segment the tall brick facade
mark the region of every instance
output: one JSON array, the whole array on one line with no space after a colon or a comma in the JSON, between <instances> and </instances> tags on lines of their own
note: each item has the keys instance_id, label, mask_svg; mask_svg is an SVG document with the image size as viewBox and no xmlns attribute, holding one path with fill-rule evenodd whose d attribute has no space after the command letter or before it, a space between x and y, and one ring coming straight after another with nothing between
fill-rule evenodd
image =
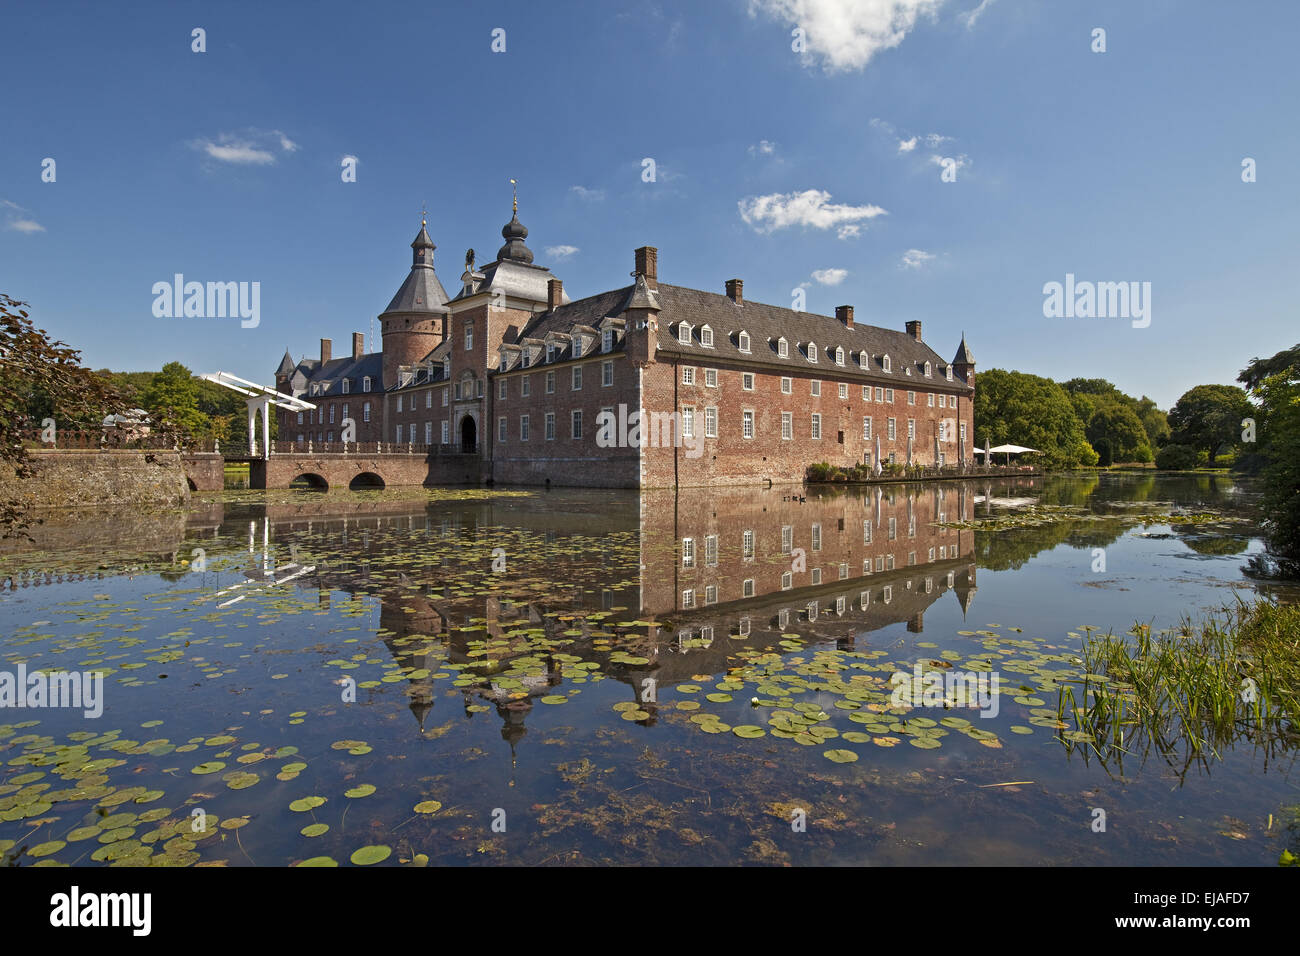
<instances>
[{"instance_id":1,"label":"tall brick facade","mask_svg":"<svg viewBox=\"0 0 1300 956\"><path fill-rule=\"evenodd\" d=\"M325 339L320 359L294 363L287 353L276 374L277 387L319 405L298 423L297 414L281 413L280 438L299 442L340 440L344 416L355 419L355 440L428 445L430 455L477 455L484 474L501 483L642 487L801 482L808 465L824 461L836 465L905 463L957 465L974 462L973 405L976 365L964 338L950 363L924 343L919 320L896 332L855 321L853 306L840 306L832 318L744 300L742 279L728 279L722 295L660 283L657 248L646 246L634 251L633 284L571 302L558 278L534 262L517 215L501 230L505 242L494 261L478 269L470 250L458 293L448 299L432 265L434 245L423 225L414 243L411 273L380 318L384 337L380 353L362 354L358 335L350 359L332 359Z\"/></svg>"}]
</instances>

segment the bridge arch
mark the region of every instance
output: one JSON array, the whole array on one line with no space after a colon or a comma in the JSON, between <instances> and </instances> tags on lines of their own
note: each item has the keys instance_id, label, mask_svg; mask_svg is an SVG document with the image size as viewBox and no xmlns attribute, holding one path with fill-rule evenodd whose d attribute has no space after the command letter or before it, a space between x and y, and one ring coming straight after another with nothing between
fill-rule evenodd
<instances>
[{"instance_id":1,"label":"bridge arch","mask_svg":"<svg viewBox=\"0 0 1300 956\"><path fill-rule=\"evenodd\" d=\"M355 475L349 483L349 490L355 491L360 490L381 490L385 488L386 484L382 476L372 471L362 471Z\"/></svg>"},{"instance_id":2,"label":"bridge arch","mask_svg":"<svg viewBox=\"0 0 1300 956\"><path fill-rule=\"evenodd\" d=\"M329 483L322 475L312 472L304 472L295 476L289 483L289 488L296 490L328 491Z\"/></svg>"}]
</instances>

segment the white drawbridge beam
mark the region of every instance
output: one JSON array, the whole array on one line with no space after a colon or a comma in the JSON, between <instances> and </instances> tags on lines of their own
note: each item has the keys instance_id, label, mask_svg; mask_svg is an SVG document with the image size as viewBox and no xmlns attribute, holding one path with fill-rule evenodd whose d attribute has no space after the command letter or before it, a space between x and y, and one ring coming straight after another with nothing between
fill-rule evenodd
<instances>
[{"instance_id":1,"label":"white drawbridge beam","mask_svg":"<svg viewBox=\"0 0 1300 956\"><path fill-rule=\"evenodd\" d=\"M201 379L215 383L244 395L248 410L249 456L257 455L256 430L256 421L259 411L262 421L263 442L262 459L269 459L271 447L269 409L272 405L294 411L314 410L316 406L288 394L243 379L223 371L199 375Z\"/></svg>"}]
</instances>

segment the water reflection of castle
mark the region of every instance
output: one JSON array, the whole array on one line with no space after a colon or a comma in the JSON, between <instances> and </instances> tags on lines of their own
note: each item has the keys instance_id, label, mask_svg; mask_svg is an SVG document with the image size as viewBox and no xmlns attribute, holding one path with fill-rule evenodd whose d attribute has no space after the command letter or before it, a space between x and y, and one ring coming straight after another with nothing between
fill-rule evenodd
<instances>
[{"instance_id":1,"label":"water reflection of castle","mask_svg":"<svg viewBox=\"0 0 1300 956\"><path fill-rule=\"evenodd\" d=\"M644 687L724 671L745 641L764 645L795 629L805 637L851 646L882 628L904 622L910 632L922 631L925 611L951 590L965 613L975 593L974 532L943 525L972 518L977 488L968 483L876 486L847 492L672 489L636 492L559 492L528 499L503 498L438 504L383 502L343 514L327 501L287 505L232 506L192 523L191 533L247 533L254 578L266 578L268 556L287 563L290 544L313 555L315 570L291 583L318 588L322 607L338 592L379 599L378 630L396 661L405 667L435 669L442 660L474 666L475 684L462 688L465 706L495 706L511 745L523 736L532 701L564 684L563 668L548 660L544 675L502 688L495 678L517 657L536 654L535 644L512 636L527 627L574 641L564 650L600 664L601 672L628 685L630 698L646 705ZM408 681L407 691L420 727L449 682L426 677ZM637 666L609 659L612 651L590 643L615 619L634 619L639 626L620 629L619 647L648 662ZM505 551L505 572L492 571L495 548ZM588 613L623 608L604 621L592 621ZM485 667L482 641L491 642Z\"/></svg>"}]
</instances>

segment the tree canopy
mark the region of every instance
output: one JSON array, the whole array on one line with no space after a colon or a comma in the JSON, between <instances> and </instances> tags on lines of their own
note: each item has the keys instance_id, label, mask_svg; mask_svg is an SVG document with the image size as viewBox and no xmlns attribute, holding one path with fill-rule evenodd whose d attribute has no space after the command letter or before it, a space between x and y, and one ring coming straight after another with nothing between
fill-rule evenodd
<instances>
[{"instance_id":1,"label":"tree canopy","mask_svg":"<svg viewBox=\"0 0 1300 956\"><path fill-rule=\"evenodd\" d=\"M1208 454L1211 466L1216 461L1218 450L1224 445L1239 442L1242 429L1242 420L1252 415L1252 407L1243 388L1229 385L1208 384L1196 386L1183 394L1170 411L1168 418L1172 441L1204 451Z\"/></svg>"},{"instance_id":2,"label":"tree canopy","mask_svg":"<svg viewBox=\"0 0 1300 956\"><path fill-rule=\"evenodd\" d=\"M1022 372L993 369L980 374L975 399L975 444L985 441L992 445L1011 443L1021 444L1041 450L1049 467L1066 468L1097 464L1097 455L1085 437L1083 426L1065 390L1050 379Z\"/></svg>"}]
</instances>

